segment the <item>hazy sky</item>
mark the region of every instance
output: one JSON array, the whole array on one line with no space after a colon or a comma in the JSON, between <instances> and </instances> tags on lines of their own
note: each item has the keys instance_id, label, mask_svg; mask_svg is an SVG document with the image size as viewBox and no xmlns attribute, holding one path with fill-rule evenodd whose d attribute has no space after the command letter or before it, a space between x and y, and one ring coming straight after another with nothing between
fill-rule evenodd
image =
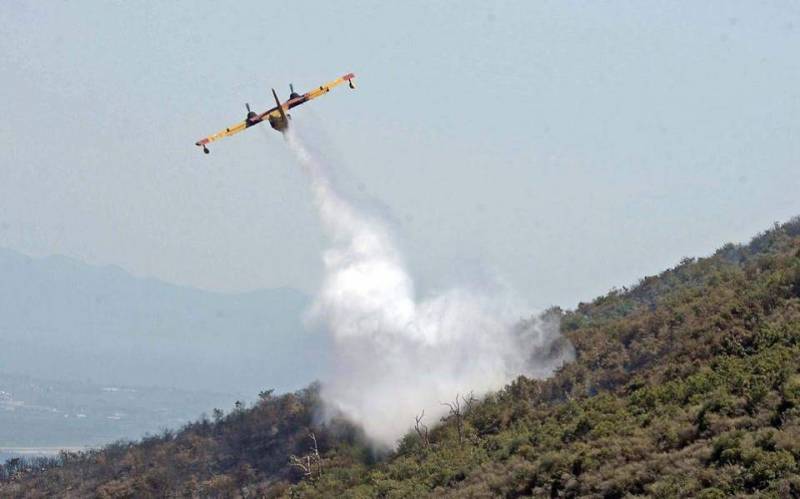
<instances>
[{"instance_id":1,"label":"hazy sky","mask_svg":"<svg viewBox=\"0 0 800 499\"><path fill-rule=\"evenodd\" d=\"M727 241L741 241L800 212L800 5L796 2L382 2L41 2L5 0L0 13L0 244L33 255L60 253L98 264L117 264L134 273L209 289L234 291L288 285L312 291L321 277L320 253L325 244L304 178L279 135L265 127L219 142L206 157L192 143L243 118L245 101L260 109L270 106L272 85L286 98L289 81L302 91L347 72L357 73L357 92L342 88L293 112L295 125L340 169L343 187L388 216L423 290L495 273L510 281L533 306L571 305L675 264L684 256L706 255Z\"/></svg>"}]
</instances>

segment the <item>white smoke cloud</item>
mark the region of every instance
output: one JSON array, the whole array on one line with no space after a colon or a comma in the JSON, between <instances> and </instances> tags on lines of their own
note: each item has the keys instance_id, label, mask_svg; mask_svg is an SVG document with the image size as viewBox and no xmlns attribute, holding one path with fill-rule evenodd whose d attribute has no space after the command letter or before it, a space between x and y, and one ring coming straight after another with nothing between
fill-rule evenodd
<instances>
[{"instance_id":1,"label":"white smoke cloud","mask_svg":"<svg viewBox=\"0 0 800 499\"><path fill-rule=\"evenodd\" d=\"M393 447L409 427L415 415L424 410L430 424L447 412L441 403L470 392L478 396L499 388L521 374L543 377L572 357L571 348L564 348L557 329L537 320L527 321L525 327L519 327L520 318L531 312L516 302L508 292L496 291L489 296L472 289L459 288L422 300L416 298L414 286L386 224L379 219L359 211L336 191L324 170L294 133L287 133L287 142L308 175L322 223L332 240L332 245L324 254L325 278L310 312L311 318L324 326L333 337L334 351L330 378L323 382L322 397L329 406L362 425L367 435L384 445Z\"/></svg>"}]
</instances>

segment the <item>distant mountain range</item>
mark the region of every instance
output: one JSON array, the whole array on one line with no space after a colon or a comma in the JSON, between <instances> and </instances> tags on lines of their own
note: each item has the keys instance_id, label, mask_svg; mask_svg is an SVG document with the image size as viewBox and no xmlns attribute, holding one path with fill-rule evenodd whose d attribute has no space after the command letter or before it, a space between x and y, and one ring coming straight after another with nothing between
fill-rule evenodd
<instances>
[{"instance_id":1,"label":"distant mountain range","mask_svg":"<svg viewBox=\"0 0 800 499\"><path fill-rule=\"evenodd\" d=\"M296 289L282 288L235 294L211 292L133 276L118 267L89 265L73 259L59 256L35 259L7 249L0 249L0 381L3 372L40 378L88 382L103 386L117 385L156 386L229 393L253 399L261 389L275 388L278 392L295 389L319 377L325 369L327 345L324 335L303 326L303 315L310 298Z\"/></svg>"}]
</instances>

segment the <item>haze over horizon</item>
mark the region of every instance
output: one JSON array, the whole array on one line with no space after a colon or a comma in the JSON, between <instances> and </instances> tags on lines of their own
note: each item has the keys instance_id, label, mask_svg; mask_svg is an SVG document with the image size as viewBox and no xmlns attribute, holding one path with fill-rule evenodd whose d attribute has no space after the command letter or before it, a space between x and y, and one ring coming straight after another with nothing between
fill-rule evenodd
<instances>
[{"instance_id":1,"label":"haze over horizon","mask_svg":"<svg viewBox=\"0 0 800 499\"><path fill-rule=\"evenodd\" d=\"M0 391L4 375L22 374L40 379L93 383L99 385L154 386L223 393L247 400L254 399L261 390L273 388L280 392L298 389L323 375L326 362L326 341L320 331L303 325L303 314L311 299L299 291L286 288L239 294L216 293L175 285L152 279L138 279L118 268L92 266L67 258L32 259L0 247Z\"/></svg>"},{"instance_id":2,"label":"haze over horizon","mask_svg":"<svg viewBox=\"0 0 800 499\"><path fill-rule=\"evenodd\" d=\"M0 68L4 98L0 103L0 245L31 255L64 254L92 264L120 266L134 274L210 290L235 291L290 286L312 293L323 277L319 257L325 242L303 181L277 134L252 131L220 143L205 157L192 142L242 118L246 101L259 110L270 105L270 86L286 96L290 81L301 91L349 71L357 73L357 91L340 91L294 113L295 124L315 133L328 157L347 167L342 187L387 211L423 294L487 272L505 277L533 307L569 306L678 263L682 257L709 254L723 241L741 242L763 228L799 213L800 116L800 7L791 3L710 2L689 16L676 4L571 7L549 3L380 5L349 3L264 9L255 1L219 9L217 3L171 2L167 4L83 3L40 4L11 0L0 14Z\"/></svg>"}]
</instances>

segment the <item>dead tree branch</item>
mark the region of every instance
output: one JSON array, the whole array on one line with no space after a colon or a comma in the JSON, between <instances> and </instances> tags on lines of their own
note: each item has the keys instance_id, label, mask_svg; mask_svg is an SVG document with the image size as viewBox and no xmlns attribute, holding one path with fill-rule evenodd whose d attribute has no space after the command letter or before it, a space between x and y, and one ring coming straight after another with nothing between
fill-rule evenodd
<instances>
[{"instance_id":1,"label":"dead tree branch","mask_svg":"<svg viewBox=\"0 0 800 499\"><path fill-rule=\"evenodd\" d=\"M294 455L290 455L290 466L300 469L304 476L305 477L311 477L312 473L311 462L311 457L308 455L302 457L298 457Z\"/></svg>"},{"instance_id":2,"label":"dead tree branch","mask_svg":"<svg viewBox=\"0 0 800 499\"><path fill-rule=\"evenodd\" d=\"M415 430L417 433L425 448L427 448L430 446L429 435L429 431L428 426L421 422L424 417L424 409L419 415L415 417Z\"/></svg>"},{"instance_id":3,"label":"dead tree branch","mask_svg":"<svg viewBox=\"0 0 800 499\"><path fill-rule=\"evenodd\" d=\"M463 420L463 409L461 403L461 397L458 393L454 402L445 402L441 404L449 408L449 415L441 419L444 423L449 419L453 419L455 420L458 436L459 445L463 444L464 435Z\"/></svg>"},{"instance_id":4,"label":"dead tree branch","mask_svg":"<svg viewBox=\"0 0 800 499\"><path fill-rule=\"evenodd\" d=\"M309 430L309 437L311 440L313 445L309 453L303 456L299 457L293 454L289 458L290 466L297 468L302 472L304 477L311 479L322 477L323 471L322 459L318 449L317 439L314 433ZM316 477L314 476L316 472Z\"/></svg>"},{"instance_id":5,"label":"dead tree branch","mask_svg":"<svg viewBox=\"0 0 800 499\"><path fill-rule=\"evenodd\" d=\"M317 466L318 477L321 477L323 473L322 460L318 448L317 440L315 434L309 430L309 435L313 443L313 456Z\"/></svg>"}]
</instances>

